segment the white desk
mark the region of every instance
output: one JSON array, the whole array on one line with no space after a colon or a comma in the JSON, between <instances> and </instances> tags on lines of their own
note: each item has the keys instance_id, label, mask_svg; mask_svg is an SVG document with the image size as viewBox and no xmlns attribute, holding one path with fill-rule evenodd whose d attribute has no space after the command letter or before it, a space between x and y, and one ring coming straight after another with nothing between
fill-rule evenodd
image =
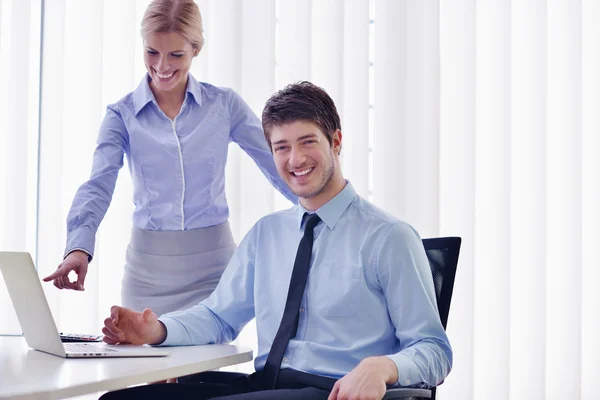
<instances>
[{"instance_id":1,"label":"white desk","mask_svg":"<svg viewBox=\"0 0 600 400\"><path fill-rule=\"evenodd\" d=\"M124 388L128 386L167 379L245 362L252 360L252 349L230 345L214 345L183 347L169 347L170 355L166 357L150 358L108 358L66 359L34 350L28 347L23 337L0 337L0 399L22 400L27 399L57 399L90 393Z\"/></svg>"}]
</instances>

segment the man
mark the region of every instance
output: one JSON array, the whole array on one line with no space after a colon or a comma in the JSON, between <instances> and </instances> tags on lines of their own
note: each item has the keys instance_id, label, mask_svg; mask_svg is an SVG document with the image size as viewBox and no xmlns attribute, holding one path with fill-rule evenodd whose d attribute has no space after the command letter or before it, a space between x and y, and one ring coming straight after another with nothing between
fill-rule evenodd
<instances>
[{"instance_id":1,"label":"man","mask_svg":"<svg viewBox=\"0 0 600 400\"><path fill-rule=\"evenodd\" d=\"M270 98L262 114L263 128L279 173L299 199L298 206L263 217L241 242L216 289L209 298L190 309L157 317L150 309L138 313L114 306L103 330L106 342L163 345L187 345L228 342L234 339L248 321L255 317L259 344L255 365L257 372L249 376L220 372L199 374L201 383L144 386L107 394L105 398L157 398L168 397L205 399L218 397L222 399L381 399L388 385L426 387L438 385L450 371L452 360L451 348L438 316L431 273L420 237L412 227L385 213L360 197L343 177L339 159L342 143L340 120L334 103L324 90L308 82L290 85Z\"/></svg>"}]
</instances>

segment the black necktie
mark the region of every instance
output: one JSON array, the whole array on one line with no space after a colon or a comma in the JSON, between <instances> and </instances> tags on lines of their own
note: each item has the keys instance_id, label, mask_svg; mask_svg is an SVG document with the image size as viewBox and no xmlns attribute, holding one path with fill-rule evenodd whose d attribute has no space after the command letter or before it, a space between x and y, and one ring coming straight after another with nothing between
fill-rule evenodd
<instances>
[{"instance_id":1,"label":"black necktie","mask_svg":"<svg viewBox=\"0 0 600 400\"><path fill-rule=\"evenodd\" d=\"M268 356L262 373L263 383L266 389L274 389L276 384L283 356L287 347L289 340L296 335L298 324L300 305L306 285L314 238L313 230L320 220L317 214L310 214L305 224L304 234L299 244L293 269L287 298L282 319Z\"/></svg>"}]
</instances>

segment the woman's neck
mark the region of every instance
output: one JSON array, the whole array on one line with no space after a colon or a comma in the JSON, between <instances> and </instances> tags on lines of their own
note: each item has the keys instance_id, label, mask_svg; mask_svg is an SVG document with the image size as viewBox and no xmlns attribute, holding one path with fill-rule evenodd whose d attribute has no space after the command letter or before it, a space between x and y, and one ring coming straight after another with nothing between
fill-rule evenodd
<instances>
[{"instance_id":1,"label":"woman's neck","mask_svg":"<svg viewBox=\"0 0 600 400\"><path fill-rule=\"evenodd\" d=\"M174 119L179 113L185 99L187 81L168 91L157 90L150 81L150 87L158 104L161 109L170 119Z\"/></svg>"},{"instance_id":2,"label":"woman's neck","mask_svg":"<svg viewBox=\"0 0 600 400\"><path fill-rule=\"evenodd\" d=\"M168 91L162 91L158 90L150 84L151 89L156 99L159 104L164 104L170 106L181 106L184 100L185 96L186 89L186 85L180 85Z\"/></svg>"}]
</instances>

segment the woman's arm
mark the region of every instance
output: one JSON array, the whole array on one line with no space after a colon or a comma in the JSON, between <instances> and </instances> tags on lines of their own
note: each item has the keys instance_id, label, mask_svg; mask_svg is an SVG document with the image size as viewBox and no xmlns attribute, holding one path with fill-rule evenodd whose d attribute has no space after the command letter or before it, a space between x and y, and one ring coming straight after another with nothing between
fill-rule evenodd
<instances>
[{"instance_id":1,"label":"woman's arm","mask_svg":"<svg viewBox=\"0 0 600 400\"><path fill-rule=\"evenodd\" d=\"M91 258L94 252L96 231L106 212L111 201L119 171L123 165L123 157L129 146L127 130L120 114L116 109L109 107L101 126L94 155L90 179L79 188L75 196L67 218L67 242L64 256L75 250L85 251Z\"/></svg>"},{"instance_id":2,"label":"woman's arm","mask_svg":"<svg viewBox=\"0 0 600 400\"><path fill-rule=\"evenodd\" d=\"M239 145L254 161L273 186L288 199L296 205L298 201L297 196L293 194L287 185L281 178L278 173L274 163L272 154L268 146L263 132L262 125L259 119L241 97L231 89L229 92L229 107L231 123L230 135L231 139Z\"/></svg>"}]
</instances>

